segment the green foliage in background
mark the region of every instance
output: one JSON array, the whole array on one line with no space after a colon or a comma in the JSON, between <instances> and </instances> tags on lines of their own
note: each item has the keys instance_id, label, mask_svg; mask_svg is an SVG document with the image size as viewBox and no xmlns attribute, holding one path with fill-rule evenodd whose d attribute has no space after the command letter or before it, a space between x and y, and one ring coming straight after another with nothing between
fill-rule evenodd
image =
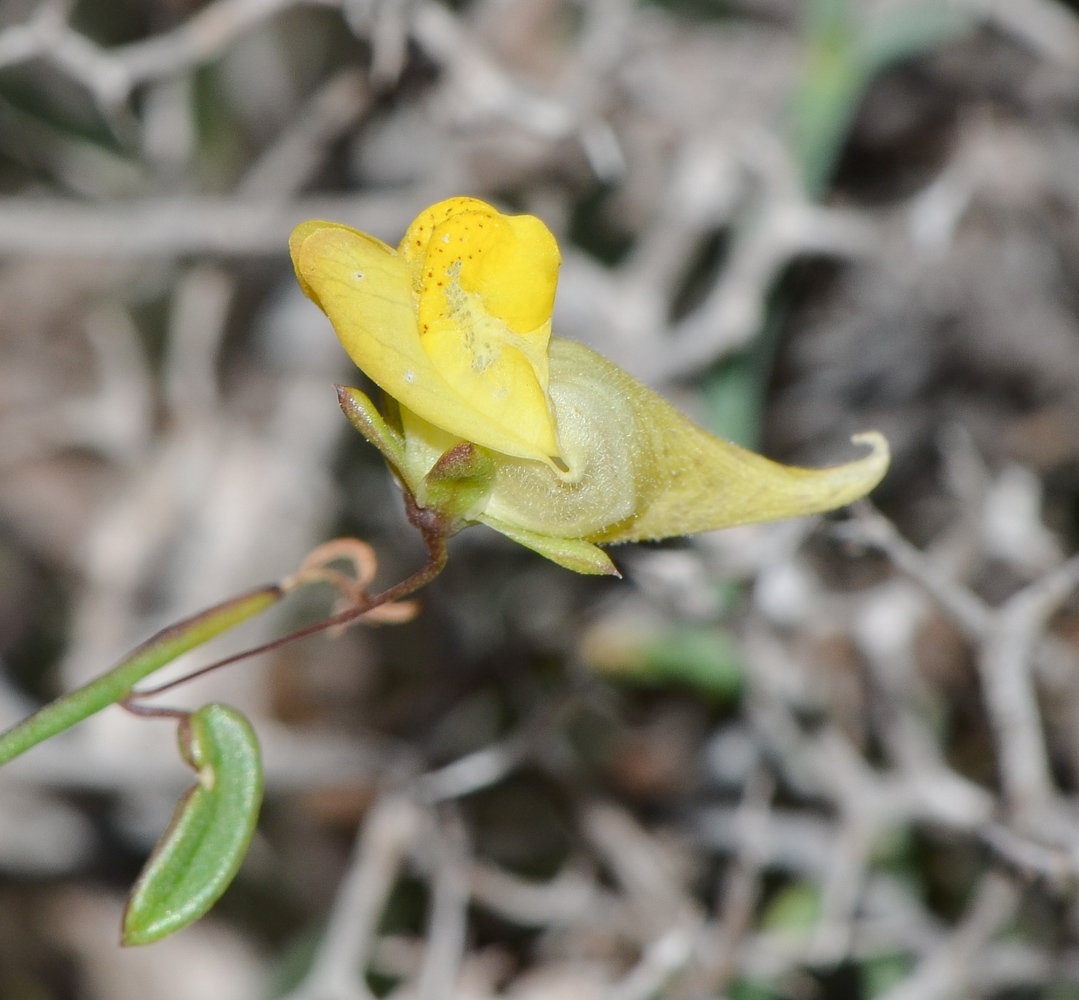
<instances>
[{"instance_id":1,"label":"green foliage in background","mask_svg":"<svg viewBox=\"0 0 1079 1000\"><path fill-rule=\"evenodd\" d=\"M801 72L791 98L787 128L790 146L807 196L816 201L825 196L867 90L882 71L955 40L973 28L973 21L967 13L939 2L912 2L869 13L851 0L810 0L805 4ZM765 399L772 372L775 348L783 321L783 295L774 297L763 328L750 347L721 362L703 383L703 391L710 414L712 429L723 438L753 449L759 446Z\"/></svg>"}]
</instances>

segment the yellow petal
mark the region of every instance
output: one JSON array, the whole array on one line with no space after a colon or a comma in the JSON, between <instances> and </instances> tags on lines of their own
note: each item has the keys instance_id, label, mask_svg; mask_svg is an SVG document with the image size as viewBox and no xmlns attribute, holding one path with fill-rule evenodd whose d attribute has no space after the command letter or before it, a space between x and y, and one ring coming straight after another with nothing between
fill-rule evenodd
<instances>
[{"instance_id":1,"label":"yellow petal","mask_svg":"<svg viewBox=\"0 0 1079 1000\"><path fill-rule=\"evenodd\" d=\"M541 221L531 216L505 216L487 204L472 198L454 198L429 208L417 218L402 241L399 251L412 263L419 294L418 320L422 342L434 365L466 401L497 423L513 428L514 433L547 455L559 455L556 431L547 396L548 378L547 352L560 255L552 234Z\"/></svg>"},{"instance_id":2,"label":"yellow petal","mask_svg":"<svg viewBox=\"0 0 1079 1000\"><path fill-rule=\"evenodd\" d=\"M461 256L460 280L463 288L480 296L488 313L501 320L512 330L523 337L540 336L542 349L546 352L561 256L554 237L542 221L530 215L508 216L496 214L488 220L479 213L463 213L448 220L438 229L432 242L434 249L449 235L449 245L472 246L472 251Z\"/></svg>"},{"instance_id":3,"label":"yellow petal","mask_svg":"<svg viewBox=\"0 0 1079 1000\"><path fill-rule=\"evenodd\" d=\"M472 317L463 328L469 331L468 342L462 342L462 326L458 322L431 320L429 332L422 337L424 347L433 364L468 404L500 426L511 427L516 435L543 455L558 456L559 448L546 394L526 354L505 340L499 331L487 328L480 317Z\"/></svg>"},{"instance_id":4,"label":"yellow petal","mask_svg":"<svg viewBox=\"0 0 1079 1000\"><path fill-rule=\"evenodd\" d=\"M665 538L742 524L806 515L840 507L868 493L883 477L889 462L887 441L874 431L854 439L873 448L869 456L825 470L783 466L722 440L696 426L661 397L585 346L555 338L551 342L551 393L568 477L532 462L499 460L496 484L485 511L488 516L541 534L581 538L597 544Z\"/></svg>"},{"instance_id":5,"label":"yellow petal","mask_svg":"<svg viewBox=\"0 0 1079 1000\"><path fill-rule=\"evenodd\" d=\"M531 215L508 216L476 198L456 197L431 206L416 218L400 243L399 251L415 269L417 292L433 280L436 284L451 267L457 266L461 288L480 297L485 311L521 336L527 336L549 324L553 307L561 258L555 238L541 220ZM536 355L546 352L549 325L540 349Z\"/></svg>"},{"instance_id":6,"label":"yellow petal","mask_svg":"<svg viewBox=\"0 0 1079 1000\"><path fill-rule=\"evenodd\" d=\"M429 207L419 214L409 227L399 245L398 249L408 262L416 267L416 292L420 291L420 275L419 266L423 261L434 230L439 225L454 215L467 211L494 212L493 207L479 199L465 196L459 196L444 200Z\"/></svg>"},{"instance_id":7,"label":"yellow petal","mask_svg":"<svg viewBox=\"0 0 1079 1000\"><path fill-rule=\"evenodd\" d=\"M327 314L344 347L358 366L381 388L424 419L458 437L505 454L550 464L550 454L469 404L443 376L423 348L418 329L412 268L403 255L375 238L339 224L313 221L298 225L289 242L300 286Z\"/></svg>"}]
</instances>

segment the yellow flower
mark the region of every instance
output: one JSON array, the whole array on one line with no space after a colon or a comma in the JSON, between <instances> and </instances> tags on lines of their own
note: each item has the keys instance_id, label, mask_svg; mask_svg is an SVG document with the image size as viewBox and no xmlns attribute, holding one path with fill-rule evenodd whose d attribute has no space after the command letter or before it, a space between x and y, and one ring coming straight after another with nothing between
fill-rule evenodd
<instances>
[{"instance_id":1,"label":"yellow flower","mask_svg":"<svg viewBox=\"0 0 1079 1000\"><path fill-rule=\"evenodd\" d=\"M327 313L350 356L369 377L412 412L464 440L514 457L547 461L558 455L554 418L549 405L548 346L560 255L554 238L540 220L530 216L505 216L479 200L461 197L444 201L426 210L413 222L396 252L373 237L337 224L314 221L301 224L289 240L301 286Z\"/></svg>"},{"instance_id":2,"label":"yellow flower","mask_svg":"<svg viewBox=\"0 0 1079 1000\"><path fill-rule=\"evenodd\" d=\"M708 434L631 376L580 344L551 337L551 317L560 258L556 242L542 222L528 215L508 216L473 198L453 198L426 209L412 224L397 250L366 234L335 223L312 221L297 226L289 243L301 288L326 312L352 360L388 395L386 420L360 390L342 390L342 405L352 421L385 455L418 504L441 514L452 528L479 521L579 572L616 572L598 544L654 539L829 510L865 495L884 476L889 460L886 440L873 431L854 438L872 449L867 457L837 467L813 470L782 466Z\"/></svg>"}]
</instances>

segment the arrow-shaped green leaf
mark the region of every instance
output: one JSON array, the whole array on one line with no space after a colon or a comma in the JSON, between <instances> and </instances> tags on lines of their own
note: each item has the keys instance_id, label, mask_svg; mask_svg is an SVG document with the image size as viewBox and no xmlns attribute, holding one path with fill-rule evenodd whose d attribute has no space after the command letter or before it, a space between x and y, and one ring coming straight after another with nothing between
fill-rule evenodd
<instances>
[{"instance_id":1,"label":"arrow-shaped green leaf","mask_svg":"<svg viewBox=\"0 0 1079 1000\"><path fill-rule=\"evenodd\" d=\"M217 703L205 706L182 721L179 734L181 753L198 774L198 782L180 799L171 822L145 866L130 894L123 921L122 944L127 945L153 943L202 917L220 897L237 872L254 833L262 797L262 767L257 739L248 721L235 710Z\"/></svg>"}]
</instances>

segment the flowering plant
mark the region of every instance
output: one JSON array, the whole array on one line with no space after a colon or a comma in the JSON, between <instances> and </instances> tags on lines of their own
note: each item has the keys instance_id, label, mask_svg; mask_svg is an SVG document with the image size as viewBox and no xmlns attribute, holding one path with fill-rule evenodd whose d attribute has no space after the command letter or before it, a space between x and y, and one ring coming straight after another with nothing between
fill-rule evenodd
<instances>
[{"instance_id":1,"label":"flowering plant","mask_svg":"<svg viewBox=\"0 0 1079 1000\"><path fill-rule=\"evenodd\" d=\"M441 515L447 531L481 521L573 570L589 573L617 572L600 544L652 539L825 511L854 501L877 485L889 465L888 445L880 433L868 432L853 439L871 447L870 455L837 467L813 470L783 466L706 433L648 388L582 344L551 337L551 320L560 256L554 237L541 221L529 215L508 216L476 198L457 197L429 207L413 222L396 250L371 236L333 222L309 221L296 228L289 243L302 290L326 312L348 354L388 396L384 417L358 389L341 390L342 404L355 425L381 450L419 508Z\"/></svg>"},{"instance_id":2,"label":"flowering plant","mask_svg":"<svg viewBox=\"0 0 1079 1000\"><path fill-rule=\"evenodd\" d=\"M0 734L0 765L110 705L120 704L135 714L176 720L181 755L196 775L130 894L121 932L125 945L154 942L196 920L213 905L237 872L253 835L262 797L262 769L257 737L244 716L228 706L212 703L193 712L150 705L145 701L213 670L302 637L362 620L404 621L416 606L399 603L437 575L446 561L446 537L470 523L482 522L578 573L618 573L600 544L657 538L827 510L861 497L878 483L888 466L888 443L876 432L855 437L873 449L865 458L833 468L814 470L785 467L721 440L694 425L655 393L585 346L551 337L551 319L560 255L552 233L534 216L507 216L475 198L454 198L429 208L414 221L397 250L372 237L336 223L310 221L296 228L289 243L302 288L327 313L350 356L388 394L384 415L359 389L339 388L342 406L352 422L383 454L403 484L409 518L423 533L430 557L419 571L376 595L367 591L375 575L374 552L359 539L338 539L318 547L295 573L163 629L105 674L53 701ZM328 582L340 593L339 607L327 619L148 689L140 683L177 657L265 610L299 587Z\"/></svg>"}]
</instances>

